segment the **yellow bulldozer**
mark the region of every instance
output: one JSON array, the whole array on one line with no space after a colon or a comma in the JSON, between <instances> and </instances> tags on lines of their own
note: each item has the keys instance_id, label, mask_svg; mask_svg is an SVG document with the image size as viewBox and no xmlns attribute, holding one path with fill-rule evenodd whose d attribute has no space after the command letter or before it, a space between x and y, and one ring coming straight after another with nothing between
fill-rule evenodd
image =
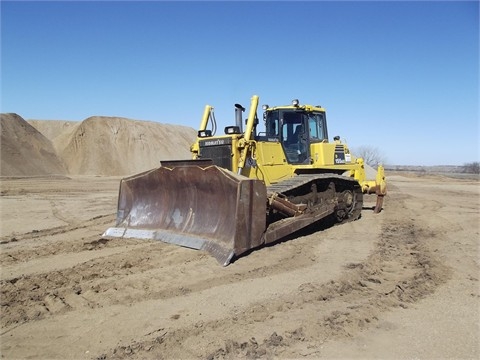
<instances>
[{"instance_id":1,"label":"yellow bulldozer","mask_svg":"<svg viewBox=\"0 0 480 360\"><path fill-rule=\"evenodd\" d=\"M243 121L244 106L235 103L235 125L226 127L223 135L215 135L217 126L212 105L206 105L196 141L191 147L192 160L162 161L159 167L121 180L119 193L116 225L105 232L104 236L146 239L152 239L210 252L224 267L233 259L250 250L276 241L312 224L326 222L340 223L359 219L363 205L363 194L373 194L377 196L375 212L381 211L386 188L384 168L379 165L373 179L368 179L363 159L354 157L345 143L335 136L333 143L328 141L326 111L322 106L303 105L297 100L286 106L262 106L265 131L257 132L259 121L257 115L259 96L252 96L247 120Z\"/></svg>"}]
</instances>

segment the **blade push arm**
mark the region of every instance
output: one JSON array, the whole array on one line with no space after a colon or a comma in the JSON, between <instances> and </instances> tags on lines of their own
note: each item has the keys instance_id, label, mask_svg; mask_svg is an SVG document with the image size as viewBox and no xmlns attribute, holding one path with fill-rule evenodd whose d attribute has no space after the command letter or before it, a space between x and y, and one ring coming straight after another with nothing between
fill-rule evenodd
<instances>
[{"instance_id":1,"label":"blade push arm","mask_svg":"<svg viewBox=\"0 0 480 360\"><path fill-rule=\"evenodd\" d=\"M253 128L255 124L255 119L259 101L259 97L255 94L251 99L251 104L248 118L245 132L243 141L240 144L241 151L240 158L238 164L238 168L237 173L240 174L245 165L246 160L250 147L250 143L252 136Z\"/></svg>"}]
</instances>

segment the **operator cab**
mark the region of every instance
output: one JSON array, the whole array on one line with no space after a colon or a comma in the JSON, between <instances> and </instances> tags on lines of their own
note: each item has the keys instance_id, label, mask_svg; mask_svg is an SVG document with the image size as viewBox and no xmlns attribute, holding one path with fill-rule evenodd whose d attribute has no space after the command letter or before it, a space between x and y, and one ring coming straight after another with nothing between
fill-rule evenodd
<instances>
[{"instance_id":1,"label":"operator cab","mask_svg":"<svg viewBox=\"0 0 480 360\"><path fill-rule=\"evenodd\" d=\"M310 153L310 144L318 142L323 142L328 141L328 137L325 114L324 108L307 105L302 106L298 105L298 100L294 100L291 106L282 106L270 108L266 105L263 106L266 131L266 141L277 141L281 143L289 164L308 164L311 162Z\"/></svg>"}]
</instances>

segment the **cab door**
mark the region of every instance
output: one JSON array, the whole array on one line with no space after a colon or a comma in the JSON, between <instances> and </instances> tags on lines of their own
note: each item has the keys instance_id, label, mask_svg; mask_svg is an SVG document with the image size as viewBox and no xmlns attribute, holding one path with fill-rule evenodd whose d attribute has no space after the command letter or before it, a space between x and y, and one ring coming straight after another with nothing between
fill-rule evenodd
<instances>
[{"instance_id":1,"label":"cab door","mask_svg":"<svg viewBox=\"0 0 480 360\"><path fill-rule=\"evenodd\" d=\"M282 114L281 124L282 128L281 135L281 140L287 161L290 164L301 164L310 163L310 153L308 144L309 138L308 132L306 130L307 128L306 117L303 113L295 111L284 111Z\"/></svg>"}]
</instances>

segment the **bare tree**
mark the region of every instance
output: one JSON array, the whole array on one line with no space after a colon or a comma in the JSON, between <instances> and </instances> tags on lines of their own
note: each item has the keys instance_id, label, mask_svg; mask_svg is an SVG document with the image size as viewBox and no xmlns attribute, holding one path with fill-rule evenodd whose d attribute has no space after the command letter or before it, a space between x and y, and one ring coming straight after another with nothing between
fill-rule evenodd
<instances>
[{"instance_id":1,"label":"bare tree","mask_svg":"<svg viewBox=\"0 0 480 360\"><path fill-rule=\"evenodd\" d=\"M469 163L465 163L463 166L463 172L466 173L476 174L480 174L480 162L473 162Z\"/></svg>"},{"instance_id":2,"label":"bare tree","mask_svg":"<svg viewBox=\"0 0 480 360\"><path fill-rule=\"evenodd\" d=\"M375 168L379 165L385 163L386 159L385 157L378 148L369 146L360 146L353 149L353 154L357 157L363 158L365 163Z\"/></svg>"}]
</instances>

